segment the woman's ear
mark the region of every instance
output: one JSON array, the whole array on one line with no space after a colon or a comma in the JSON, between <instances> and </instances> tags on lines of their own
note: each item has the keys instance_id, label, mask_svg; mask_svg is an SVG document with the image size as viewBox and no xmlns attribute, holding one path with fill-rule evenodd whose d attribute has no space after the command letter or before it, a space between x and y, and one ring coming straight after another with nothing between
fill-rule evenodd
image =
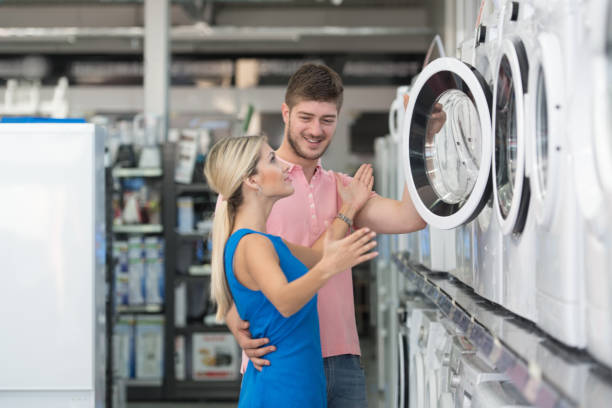
<instances>
[{"instance_id":1,"label":"woman's ear","mask_svg":"<svg viewBox=\"0 0 612 408\"><path fill-rule=\"evenodd\" d=\"M256 177L257 176L250 176L245 179L244 182L245 187L254 191L259 191L262 189L261 188Z\"/></svg>"}]
</instances>

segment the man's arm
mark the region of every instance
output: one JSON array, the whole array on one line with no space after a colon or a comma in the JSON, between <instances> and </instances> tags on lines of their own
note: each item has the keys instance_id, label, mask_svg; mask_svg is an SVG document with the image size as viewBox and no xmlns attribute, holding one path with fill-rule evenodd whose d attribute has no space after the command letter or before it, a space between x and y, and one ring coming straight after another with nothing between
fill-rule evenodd
<instances>
[{"instance_id":1,"label":"man's arm","mask_svg":"<svg viewBox=\"0 0 612 408\"><path fill-rule=\"evenodd\" d=\"M269 342L269 338L252 339L249 329L249 322L245 321L241 319L234 304L233 303L227 314L225 320L228 327L236 339L242 349L251 361L254 367L260 372L263 366L269 366L270 362L262 357L271 352L276 350L276 346L266 346Z\"/></svg>"},{"instance_id":2,"label":"man's arm","mask_svg":"<svg viewBox=\"0 0 612 408\"><path fill-rule=\"evenodd\" d=\"M396 234L414 232L425 228L426 224L417 211L408 192L405 184L401 201L375 195L371 197L356 217L355 224L361 227L368 227L377 233L392 234ZM437 133L445 122L446 116L440 104L436 104L432 117L437 128L434 133ZM409 98L409 94L404 94L404 109L408 107Z\"/></svg>"},{"instance_id":3,"label":"man's arm","mask_svg":"<svg viewBox=\"0 0 612 408\"><path fill-rule=\"evenodd\" d=\"M396 234L414 232L424 228L426 224L417 211L408 192L407 188L405 185L401 201L383 197L376 195L372 196L357 215L355 221L356 225L360 227L367 227L378 233L391 234Z\"/></svg>"}]
</instances>

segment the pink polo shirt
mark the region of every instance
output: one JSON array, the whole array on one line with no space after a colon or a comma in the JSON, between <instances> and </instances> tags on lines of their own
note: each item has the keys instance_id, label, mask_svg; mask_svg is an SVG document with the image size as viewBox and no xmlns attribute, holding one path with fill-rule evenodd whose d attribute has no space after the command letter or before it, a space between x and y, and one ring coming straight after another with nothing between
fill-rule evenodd
<instances>
[{"instance_id":1,"label":"pink polo shirt","mask_svg":"<svg viewBox=\"0 0 612 408\"><path fill-rule=\"evenodd\" d=\"M336 181L333 172L323 169L319 161L310 183L306 179L301 166L284 161L290 166L289 171L295 191L292 195L275 202L267 222L267 232L279 236L292 243L310 247L314 243L333 221L342 205L341 199L337 192ZM345 354L361 355L355 319L352 274L350 269L333 276L318 293L318 308L322 353L323 357L328 357ZM243 353L241 372L245 371L249 358ZM351 177L342 174L345 185L351 181Z\"/></svg>"}]
</instances>

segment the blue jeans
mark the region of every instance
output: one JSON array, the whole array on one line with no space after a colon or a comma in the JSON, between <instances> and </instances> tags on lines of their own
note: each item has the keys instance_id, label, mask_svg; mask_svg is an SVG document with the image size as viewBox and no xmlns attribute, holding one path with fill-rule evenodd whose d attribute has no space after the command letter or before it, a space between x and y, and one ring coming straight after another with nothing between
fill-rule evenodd
<instances>
[{"instance_id":1,"label":"blue jeans","mask_svg":"<svg viewBox=\"0 0 612 408\"><path fill-rule=\"evenodd\" d=\"M341 355L324 358L324 366L327 383L327 394L328 408L367 408L367 402L365 378L364 372L360 362L360 357L355 355Z\"/></svg>"}]
</instances>

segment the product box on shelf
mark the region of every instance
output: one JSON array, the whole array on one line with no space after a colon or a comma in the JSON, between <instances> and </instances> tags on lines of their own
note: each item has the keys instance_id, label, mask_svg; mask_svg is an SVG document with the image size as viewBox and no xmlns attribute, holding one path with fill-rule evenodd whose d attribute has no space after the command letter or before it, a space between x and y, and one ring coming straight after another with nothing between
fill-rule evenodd
<instances>
[{"instance_id":1,"label":"product box on shelf","mask_svg":"<svg viewBox=\"0 0 612 408\"><path fill-rule=\"evenodd\" d=\"M237 344L231 333L198 333L192 335L192 380L234 380L238 378L239 370L239 358L240 356Z\"/></svg>"},{"instance_id":2,"label":"product box on shelf","mask_svg":"<svg viewBox=\"0 0 612 408\"><path fill-rule=\"evenodd\" d=\"M162 304L164 300L164 243L162 238L151 236L144 239L145 259L145 302L148 304Z\"/></svg>"},{"instance_id":3,"label":"product box on shelf","mask_svg":"<svg viewBox=\"0 0 612 408\"><path fill-rule=\"evenodd\" d=\"M135 332L136 366L135 377L139 379L161 379L163 375L163 348L164 318L160 315L144 315L136 317Z\"/></svg>"},{"instance_id":4,"label":"product box on shelf","mask_svg":"<svg viewBox=\"0 0 612 408\"><path fill-rule=\"evenodd\" d=\"M128 247L129 267L128 271L129 277L129 305L140 305L144 303L144 273L143 244L142 236L131 236L128 241Z\"/></svg>"},{"instance_id":5,"label":"product box on shelf","mask_svg":"<svg viewBox=\"0 0 612 408\"><path fill-rule=\"evenodd\" d=\"M186 374L185 346L185 336L175 336L175 352L174 356L175 368L175 376L176 380L185 380Z\"/></svg>"},{"instance_id":6,"label":"product box on shelf","mask_svg":"<svg viewBox=\"0 0 612 408\"><path fill-rule=\"evenodd\" d=\"M116 369L116 375L120 378L133 378L135 369L134 338L134 327L135 321L133 316L121 316L115 326L113 337L113 354L114 360L113 364Z\"/></svg>"},{"instance_id":7,"label":"product box on shelf","mask_svg":"<svg viewBox=\"0 0 612 408\"><path fill-rule=\"evenodd\" d=\"M187 286L185 282L182 282L175 286L175 327L185 327L187 323Z\"/></svg>"},{"instance_id":8,"label":"product box on shelf","mask_svg":"<svg viewBox=\"0 0 612 408\"><path fill-rule=\"evenodd\" d=\"M129 270L128 247L128 241L115 241L113 244L113 256L117 261L115 268L115 299L116 305L129 305Z\"/></svg>"}]
</instances>

